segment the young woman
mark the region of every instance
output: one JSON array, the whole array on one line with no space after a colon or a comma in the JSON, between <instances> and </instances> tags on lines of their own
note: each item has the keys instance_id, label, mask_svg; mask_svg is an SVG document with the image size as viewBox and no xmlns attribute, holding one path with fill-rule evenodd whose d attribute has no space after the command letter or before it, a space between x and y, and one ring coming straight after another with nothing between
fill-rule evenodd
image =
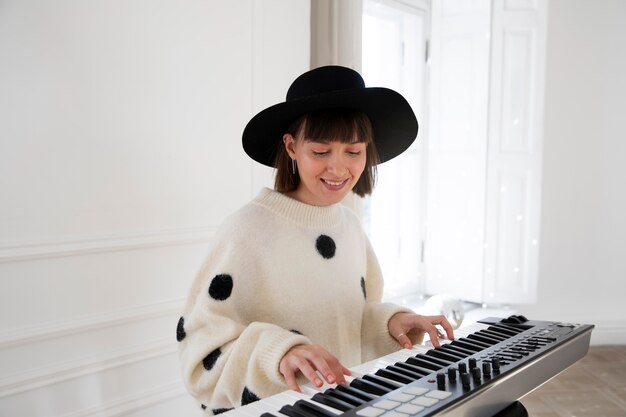
<instances>
[{"instance_id":1,"label":"young woman","mask_svg":"<svg viewBox=\"0 0 626 417\"><path fill-rule=\"evenodd\" d=\"M434 325L441 325L449 339L453 338L452 328L443 316L420 316L405 308L382 302L383 278L375 255L356 215L340 203L351 191L362 197L372 192L377 164L393 158L408 148L417 135L417 121L408 103L400 94L385 88L366 88L360 74L346 67L328 66L309 71L296 79L288 91L286 101L264 110L251 119L243 133L243 148L254 161L276 168L275 190L265 189L252 201L228 218L217 233L211 249L191 288L185 309L178 323L177 334L184 380L189 391L210 416L288 389L299 390L299 384L309 381L318 387L325 383L345 383L350 367L420 342L426 331L436 346L441 335Z\"/></svg>"}]
</instances>

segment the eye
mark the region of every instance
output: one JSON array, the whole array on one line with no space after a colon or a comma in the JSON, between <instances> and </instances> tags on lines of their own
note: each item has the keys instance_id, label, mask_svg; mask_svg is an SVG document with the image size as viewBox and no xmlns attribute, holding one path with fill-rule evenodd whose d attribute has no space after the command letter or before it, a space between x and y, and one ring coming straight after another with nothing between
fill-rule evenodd
<instances>
[{"instance_id":1,"label":"eye","mask_svg":"<svg viewBox=\"0 0 626 417\"><path fill-rule=\"evenodd\" d=\"M324 156L328 154L330 152L326 151L312 151L313 155L318 156Z\"/></svg>"},{"instance_id":2,"label":"eye","mask_svg":"<svg viewBox=\"0 0 626 417\"><path fill-rule=\"evenodd\" d=\"M347 153L352 156L359 156L361 153L361 151L348 151Z\"/></svg>"}]
</instances>

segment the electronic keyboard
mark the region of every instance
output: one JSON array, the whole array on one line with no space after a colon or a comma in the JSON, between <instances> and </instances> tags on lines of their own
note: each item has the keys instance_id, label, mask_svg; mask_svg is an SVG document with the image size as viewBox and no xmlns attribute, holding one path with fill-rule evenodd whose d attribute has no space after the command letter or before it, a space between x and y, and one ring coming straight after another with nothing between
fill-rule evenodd
<instances>
[{"instance_id":1,"label":"electronic keyboard","mask_svg":"<svg viewBox=\"0 0 626 417\"><path fill-rule=\"evenodd\" d=\"M441 340L441 347L434 348L430 342L399 351L352 368L347 385L327 384L319 388L307 383L301 387L302 393L290 390L223 413L223 417L411 417L442 416L487 417L493 415L547 381L587 354L593 325L587 325L528 320L522 316L511 316L507 318L487 318L455 331L455 341Z\"/></svg>"}]
</instances>

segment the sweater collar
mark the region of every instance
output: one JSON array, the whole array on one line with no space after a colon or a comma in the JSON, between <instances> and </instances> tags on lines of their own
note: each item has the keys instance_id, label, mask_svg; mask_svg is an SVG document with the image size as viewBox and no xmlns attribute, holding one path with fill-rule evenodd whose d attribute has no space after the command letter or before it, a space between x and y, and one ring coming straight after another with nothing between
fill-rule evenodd
<instances>
[{"instance_id":1,"label":"sweater collar","mask_svg":"<svg viewBox=\"0 0 626 417\"><path fill-rule=\"evenodd\" d=\"M263 207L303 227L316 228L334 227L341 222L343 210L341 204L335 204L323 207L310 205L291 198L279 192L264 187L253 201L253 203Z\"/></svg>"}]
</instances>

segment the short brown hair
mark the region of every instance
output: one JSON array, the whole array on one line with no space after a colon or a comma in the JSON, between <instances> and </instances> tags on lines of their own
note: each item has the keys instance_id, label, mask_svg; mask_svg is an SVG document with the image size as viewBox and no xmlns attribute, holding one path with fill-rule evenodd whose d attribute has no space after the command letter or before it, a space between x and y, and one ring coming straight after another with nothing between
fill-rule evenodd
<instances>
[{"instance_id":1,"label":"short brown hair","mask_svg":"<svg viewBox=\"0 0 626 417\"><path fill-rule=\"evenodd\" d=\"M371 194L376 180L376 166L379 162L379 157L374 142L372 125L368 116L362 112L342 109L311 112L299 117L289 127L285 133L291 134L295 140L303 139L307 141L325 143L336 141L344 143L366 143L366 164L364 170L352 191L362 197ZM276 169L275 190L283 193L293 191L297 188L300 182L300 177L297 169L295 175L291 170L292 161L288 154L282 141L278 144L277 155L273 165Z\"/></svg>"}]
</instances>

